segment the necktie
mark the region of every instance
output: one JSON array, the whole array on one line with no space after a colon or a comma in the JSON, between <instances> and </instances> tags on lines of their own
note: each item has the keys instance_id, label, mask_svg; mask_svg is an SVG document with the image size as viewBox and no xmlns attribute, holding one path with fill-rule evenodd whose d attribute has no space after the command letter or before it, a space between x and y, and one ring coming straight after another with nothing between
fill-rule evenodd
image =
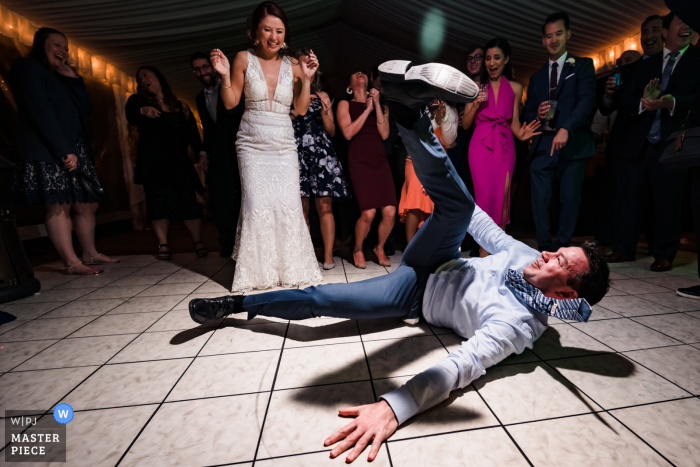
<instances>
[{"instance_id":1,"label":"necktie","mask_svg":"<svg viewBox=\"0 0 700 467\"><path fill-rule=\"evenodd\" d=\"M212 91L206 92L205 90L205 95L207 108L210 115L210 116L215 123L217 119L216 110L216 102L214 98L214 92Z\"/></svg>"},{"instance_id":2,"label":"necktie","mask_svg":"<svg viewBox=\"0 0 700 467\"><path fill-rule=\"evenodd\" d=\"M661 87L663 92L666 88L670 77L672 73L675 62L680 52L671 52L663 71ZM654 119L651 129L648 136L648 140L653 144L657 143L661 139L660 130L661 110L657 110Z\"/></svg>"},{"instance_id":3,"label":"necktie","mask_svg":"<svg viewBox=\"0 0 700 467\"><path fill-rule=\"evenodd\" d=\"M551 67L550 82L550 100L555 100L557 91L558 83L558 72L557 74L558 67L558 63L554 62Z\"/></svg>"},{"instance_id":4,"label":"necktie","mask_svg":"<svg viewBox=\"0 0 700 467\"><path fill-rule=\"evenodd\" d=\"M529 306L539 312L562 319L579 321L580 322L587 322L592 312L592 309L586 300L581 298L564 300L559 300L547 297L537 288L524 279L522 273L518 273L516 270L510 269L506 275L506 282L510 286L516 297L520 302Z\"/></svg>"}]
</instances>

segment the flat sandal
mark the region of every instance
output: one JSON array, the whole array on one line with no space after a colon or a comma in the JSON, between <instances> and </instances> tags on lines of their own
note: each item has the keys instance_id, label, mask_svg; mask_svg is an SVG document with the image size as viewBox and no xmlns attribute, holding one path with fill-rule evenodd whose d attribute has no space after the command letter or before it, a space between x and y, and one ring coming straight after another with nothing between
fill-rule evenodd
<instances>
[{"instance_id":1,"label":"flat sandal","mask_svg":"<svg viewBox=\"0 0 700 467\"><path fill-rule=\"evenodd\" d=\"M168 251L159 251L157 254L157 258L160 260L171 260L172 258L172 253L169 248L169 244L165 243L167 244L159 244L158 248L167 247L168 247Z\"/></svg>"},{"instance_id":2,"label":"flat sandal","mask_svg":"<svg viewBox=\"0 0 700 467\"><path fill-rule=\"evenodd\" d=\"M72 266L62 268L63 274L70 275L96 275L104 271L94 268L90 268L94 271L98 272L94 272L85 274L74 274L72 270L74 268L81 265L85 265L85 263L81 262Z\"/></svg>"}]
</instances>

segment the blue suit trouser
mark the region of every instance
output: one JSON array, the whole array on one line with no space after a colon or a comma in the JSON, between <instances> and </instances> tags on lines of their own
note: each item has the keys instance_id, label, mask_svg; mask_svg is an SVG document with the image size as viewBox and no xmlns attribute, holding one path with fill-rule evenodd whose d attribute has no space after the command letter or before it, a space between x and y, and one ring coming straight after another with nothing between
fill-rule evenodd
<instances>
[{"instance_id":1,"label":"blue suit trouser","mask_svg":"<svg viewBox=\"0 0 700 467\"><path fill-rule=\"evenodd\" d=\"M538 144L532 155L531 170L531 201L538 245L547 248L552 246L550 227L550 208L555 175L559 175L560 185L560 199L561 209L555 247L569 246L572 238L578 217L582 186L585 175L588 159L571 160L562 155L559 150L550 156L554 134L542 134Z\"/></svg>"},{"instance_id":2,"label":"blue suit trouser","mask_svg":"<svg viewBox=\"0 0 700 467\"><path fill-rule=\"evenodd\" d=\"M418 178L435 205L433 213L424 223L404 252L400 266L392 273L360 282L319 285L302 289L277 291L247 296L243 302L244 309L249 312L249 320L258 315L276 317L284 319L299 320L321 316L356 319L368 319L392 317L413 318L420 316L425 285L430 274L442 263L461 257L459 248L469 225L475 206L473 198L458 175L452 163L434 134L429 117L424 114L411 131L399 125L399 130L412 161Z\"/></svg>"}]
</instances>

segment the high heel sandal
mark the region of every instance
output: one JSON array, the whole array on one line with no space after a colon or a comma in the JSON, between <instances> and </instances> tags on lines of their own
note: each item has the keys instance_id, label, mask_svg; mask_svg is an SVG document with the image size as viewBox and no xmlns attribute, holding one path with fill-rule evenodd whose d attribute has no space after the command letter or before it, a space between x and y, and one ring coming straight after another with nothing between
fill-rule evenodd
<instances>
[{"instance_id":1,"label":"high heel sandal","mask_svg":"<svg viewBox=\"0 0 700 467\"><path fill-rule=\"evenodd\" d=\"M169 244L165 243L167 244L160 244L159 246L159 250L161 249L160 248L166 247L169 249L166 251L159 251L157 255L158 260L171 260L172 258L172 253L169 248Z\"/></svg>"},{"instance_id":2,"label":"high heel sandal","mask_svg":"<svg viewBox=\"0 0 700 467\"><path fill-rule=\"evenodd\" d=\"M357 252L353 252L353 262L355 267L359 269L366 269L366 261L361 262L357 262L355 259L355 255L358 253L359 253L363 254L363 259L364 257L363 251L359 251Z\"/></svg>"},{"instance_id":3,"label":"high heel sandal","mask_svg":"<svg viewBox=\"0 0 700 467\"><path fill-rule=\"evenodd\" d=\"M373 251L377 257L378 262L381 266L386 267L391 267L391 263L390 260L382 261L377 253L378 250L376 246L373 249Z\"/></svg>"},{"instance_id":4,"label":"high heel sandal","mask_svg":"<svg viewBox=\"0 0 700 467\"><path fill-rule=\"evenodd\" d=\"M207 257L208 255L208 250L207 248L203 246L199 248L196 247L197 243L198 244L204 245L202 241L197 241L199 242L194 242L193 244L197 257Z\"/></svg>"}]
</instances>

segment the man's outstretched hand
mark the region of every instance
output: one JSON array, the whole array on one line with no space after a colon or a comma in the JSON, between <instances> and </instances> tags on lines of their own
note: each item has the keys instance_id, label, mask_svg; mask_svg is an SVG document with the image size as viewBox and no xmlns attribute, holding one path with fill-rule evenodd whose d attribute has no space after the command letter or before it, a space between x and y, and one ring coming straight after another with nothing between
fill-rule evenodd
<instances>
[{"instance_id":1,"label":"man's outstretched hand","mask_svg":"<svg viewBox=\"0 0 700 467\"><path fill-rule=\"evenodd\" d=\"M383 441L393 434L398 427L398 422L392 409L386 401L382 400L380 402L356 407L352 407L339 410L341 416L356 416L352 422L339 429L324 441L324 445L329 446L340 440L344 440L330 452L330 457L335 458L354 445L355 446L346 459L348 463L353 462L362 452L367 445L372 441L372 446L368 456L368 461L373 461L376 457Z\"/></svg>"}]
</instances>

